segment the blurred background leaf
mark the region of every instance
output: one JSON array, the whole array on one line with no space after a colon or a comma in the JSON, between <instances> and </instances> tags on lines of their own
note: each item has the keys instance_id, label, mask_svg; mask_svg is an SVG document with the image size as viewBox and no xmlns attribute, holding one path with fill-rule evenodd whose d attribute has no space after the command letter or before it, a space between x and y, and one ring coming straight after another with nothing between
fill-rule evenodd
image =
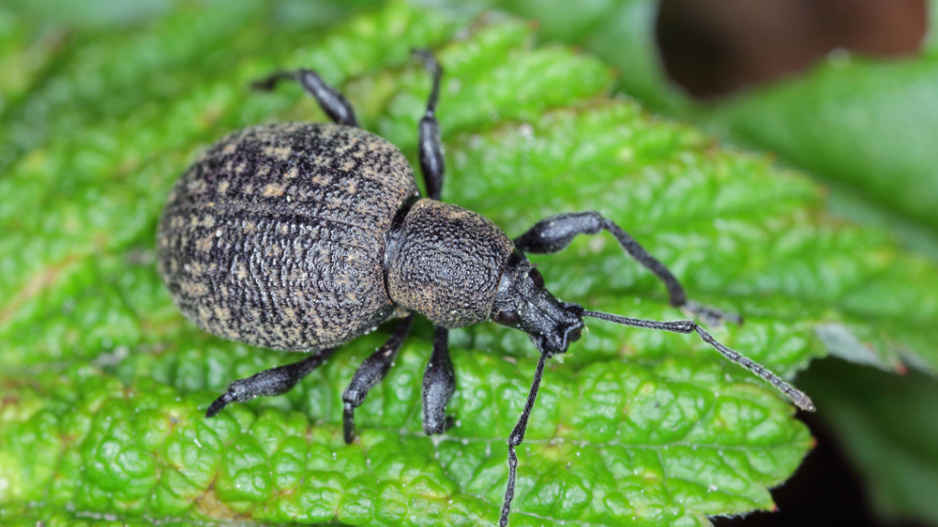
<instances>
[{"instance_id":1,"label":"blurred background leaf","mask_svg":"<svg viewBox=\"0 0 938 527\"><path fill-rule=\"evenodd\" d=\"M697 102L668 78L659 50L661 23L656 0L597 0L580 4L574 15L563 9L563 2L551 0L509 0L497 3L504 9L538 21L540 39L577 45L620 68L619 88L656 111L695 122L728 141L779 155L780 160L804 169L833 188L831 203L834 211L855 220L888 227L906 243L932 257L938 259L938 176L931 138L938 136L938 41L933 30L922 39L920 53L905 52L902 57L877 59L836 48L834 52L809 62L807 71L786 73L783 79L752 86L736 96L709 103ZM804 19L823 11L806 3L787 3L787 9L777 7L780 2L768 2L743 12L779 19L726 20L724 26L738 24L737 33L746 31L744 23L757 28L780 26L770 37L783 38L778 34L790 30L789 40L774 42L743 41L739 34L717 35L702 22L696 31L708 34L689 36L686 45L704 48L695 58L705 57L701 75L706 75L706 65L731 60L737 49L719 49L720 45L767 47L781 53L800 46L796 39L805 38L805 30L782 16L798 10ZM898 11L911 21L898 27L866 21L870 33L893 31L916 35L929 24L922 17L935 17L934 1L905 0L887 4L869 16ZM845 10L838 21L810 20L828 34L844 31L837 26L850 24L849 10L870 6L866 0L823 2ZM718 14L744 7L733 3L717 10ZM687 2L665 1L673 5Z\"/></svg>"}]
</instances>

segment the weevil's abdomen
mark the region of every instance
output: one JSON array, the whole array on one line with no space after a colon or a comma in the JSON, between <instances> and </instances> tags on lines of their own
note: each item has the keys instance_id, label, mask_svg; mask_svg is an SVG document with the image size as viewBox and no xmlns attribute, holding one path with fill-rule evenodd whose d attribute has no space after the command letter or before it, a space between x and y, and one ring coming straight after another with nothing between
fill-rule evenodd
<instances>
[{"instance_id":1,"label":"weevil's abdomen","mask_svg":"<svg viewBox=\"0 0 938 527\"><path fill-rule=\"evenodd\" d=\"M285 123L251 127L232 134L215 143L177 182L169 197L158 227L158 268L177 306L187 317L208 332L236 341L282 350L311 350L348 342L384 320L394 309L384 283L385 236L400 205L418 192L409 163L395 147L383 139L360 129L330 124Z\"/></svg>"}]
</instances>

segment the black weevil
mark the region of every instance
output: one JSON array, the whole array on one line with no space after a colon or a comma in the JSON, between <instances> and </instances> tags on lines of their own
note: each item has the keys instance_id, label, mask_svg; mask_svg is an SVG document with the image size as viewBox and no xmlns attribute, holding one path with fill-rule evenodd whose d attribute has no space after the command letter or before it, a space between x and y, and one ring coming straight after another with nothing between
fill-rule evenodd
<instances>
[{"instance_id":1,"label":"black weevil","mask_svg":"<svg viewBox=\"0 0 938 527\"><path fill-rule=\"evenodd\" d=\"M456 384L448 349L448 330L490 320L526 332L541 354L524 409L508 440L509 477L499 523L506 526L514 492L517 462L515 449L522 441L547 359L563 352L580 337L585 316L628 326L696 334L724 355L772 384L802 409L813 410L812 400L763 367L717 342L708 332L691 320L657 322L586 310L578 304L559 301L545 289L543 278L522 253L553 253L567 247L575 236L609 231L629 254L664 282L672 305L711 322L741 322L740 318L690 301L674 275L618 226L596 212L565 213L545 219L514 240L479 214L439 201L445 164L435 114L442 70L429 52L417 51L434 81L419 131L419 157L428 197L421 198L411 169L403 155L387 141L360 128L349 102L314 71L277 72L253 86L270 91L280 80L294 80L313 96L335 124L288 123L253 126L220 139L188 169L172 189L158 227L158 268L178 308L201 328L221 337L271 349L311 352L308 358L236 381L207 410L210 418L230 403L286 393L342 345L388 319L401 318L388 341L359 367L343 396L345 441L354 440L353 413L371 388L387 374L417 312L429 318L436 326L433 351L423 379L423 424L426 434L442 434L451 422L444 412Z\"/></svg>"}]
</instances>

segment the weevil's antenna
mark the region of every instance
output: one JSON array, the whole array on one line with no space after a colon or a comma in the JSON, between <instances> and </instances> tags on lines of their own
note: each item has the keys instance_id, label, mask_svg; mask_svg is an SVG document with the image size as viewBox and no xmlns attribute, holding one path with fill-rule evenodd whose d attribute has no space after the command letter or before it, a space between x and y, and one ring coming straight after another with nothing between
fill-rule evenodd
<instances>
[{"instance_id":1,"label":"weevil's antenna","mask_svg":"<svg viewBox=\"0 0 938 527\"><path fill-rule=\"evenodd\" d=\"M503 527L507 526L512 501L514 496L518 459L514 448L522 443L528 421L536 399L548 354L542 351L535 373L531 388L524 408L520 418L513 430L508 441L509 478L498 526Z\"/></svg>"},{"instance_id":2,"label":"weevil's antenna","mask_svg":"<svg viewBox=\"0 0 938 527\"><path fill-rule=\"evenodd\" d=\"M592 317L626 326L668 331L686 334L696 332L701 339L713 347L725 357L754 373L790 398L795 405L804 410L811 411L815 410L813 403L807 395L788 384L768 369L752 360L718 342L703 328L691 320L683 320L668 322L662 322L638 319L596 311L583 311L582 316Z\"/></svg>"}]
</instances>

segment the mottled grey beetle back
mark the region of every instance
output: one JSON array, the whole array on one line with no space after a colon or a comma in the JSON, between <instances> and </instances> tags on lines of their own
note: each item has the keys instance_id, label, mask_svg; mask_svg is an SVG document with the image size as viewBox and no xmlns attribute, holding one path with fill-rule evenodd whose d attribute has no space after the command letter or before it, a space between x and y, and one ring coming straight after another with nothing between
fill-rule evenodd
<instances>
[{"instance_id":1,"label":"mottled grey beetle back","mask_svg":"<svg viewBox=\"0 0 938 527\"><path fill-rule=\"evenodd\" d=\"M397 148L381 138L361 129L331 124L284 123L249 127L217 141L177 182L168 199L158 229L158 268L180 310L204 330L226 338L279 350L310 350L334 346L351 340L387 318L395 308L387 295L384 278L384 241L395 213L406 200L418 193L411 168Z\"/></svg>"}]
</instances>

